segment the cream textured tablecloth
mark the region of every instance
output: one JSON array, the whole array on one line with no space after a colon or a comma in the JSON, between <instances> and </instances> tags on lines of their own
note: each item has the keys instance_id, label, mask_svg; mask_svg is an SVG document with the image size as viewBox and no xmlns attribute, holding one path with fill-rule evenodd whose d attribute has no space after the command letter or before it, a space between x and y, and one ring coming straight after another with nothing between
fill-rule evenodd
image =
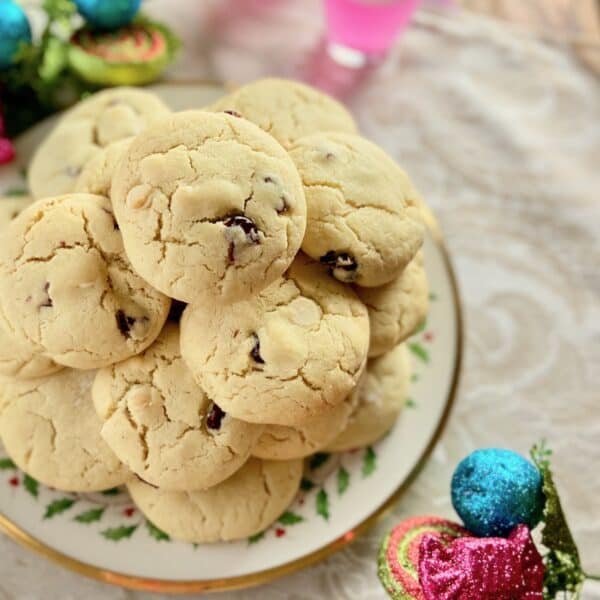
<instances>
[{"instance_id":1,"label":"cream textured tablecloth","mask_svg":"<svg viewBox=\"0 0 600 600\"><path fill-rule=\"evenodd\" d=\"M454 261L463 295L466 329L464 373L454 414L430 462L388 519L356 543L318 566L258 589L221 597L240 599L358 598L364 600L385 598L375 574L375 552L382 534L400 518L413 514L454 515L449 500L449 479L458 460L476 447L498 445L526 452L533 442L545 436L554 450L556 478L588 571L600 572L600 83L578 60L570 48L512 30L509 26L459 12L422 11L387 61L363 80L347 99L366 133L400 160L438 214ZM245 81L265 74L322 76L323 62L315 52L324 29L317 0L243 0L215 1L149 0L146 8L172 24L185 39L186 51L169 76ZM0 599L139 599L147 596L95 583L64 571L0 536ZM584 598L600 600L600 587L587 586Z\"/></svg>"}]
</instances>

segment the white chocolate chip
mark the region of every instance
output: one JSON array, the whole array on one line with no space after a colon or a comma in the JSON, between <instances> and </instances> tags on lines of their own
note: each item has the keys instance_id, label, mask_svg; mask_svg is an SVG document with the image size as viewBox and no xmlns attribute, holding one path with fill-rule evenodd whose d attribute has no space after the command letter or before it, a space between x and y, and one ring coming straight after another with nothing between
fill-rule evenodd
<instances>
[{"instance_id":1,"label":"white chocolate chip","mask_svg":"<svg viewBox=\"0 0 600 600\"><path fill-rule=\"evenodd\" d=\"M365 393L362 397L363 402L366 404L370 404L379 406L382 405L382 399L383 401L382 395L380 391L370 391Z\"/></svg>"},{"instance_id":2,"label":"white chocolate chip","mask_svg":"<svg viewBox=\"0 0 600 600\"><path fill-rule=\"evenodd\" d=\"M134 389L130 395L127 403L132 410L142 410L150 405L151 399L149 391L143 388Z\"/></svg>"},{"instance_id":3,"label":"white chocolate chip","mask_svg":"<svg viewBox=\"0 0 600 600\"><path fill-rule=\"evenodd\" d=\"M127 207L131 209L136 209L147 208L150 203L150 195L153 189L149 184L141 184L131 189L127 195L126 202Z\"/></svg>"},{"instance_id":4,"label":"white chocolate chip","mask_svg":"<svg viewBox=\"0 0 600 600\"><path fill-rule=\"evenodd\" d=\"M318 325L322 316L320 307L313 301L304 297L299 297L290 304L292 322L297 325L303 327L310 327Z\"/></svg>"}]
</instances>

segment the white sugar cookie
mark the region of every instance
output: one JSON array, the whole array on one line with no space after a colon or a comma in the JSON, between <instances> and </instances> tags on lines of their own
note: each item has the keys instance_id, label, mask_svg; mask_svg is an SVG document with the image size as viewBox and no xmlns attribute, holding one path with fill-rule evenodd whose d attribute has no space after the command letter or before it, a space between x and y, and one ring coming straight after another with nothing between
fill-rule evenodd
<instances>
[{"instance_id":1,"label":"white sugar cookie","mask_svg":"<svg viewBox=\"0 0 600 600\"><path fill-rule=\"evenodd\" d=\"M128 483L129 492L139 509L158 527L176 540L197 543L204 543L244 539L263 531L283 513L298 492L303 470L303 461L264 461L252 458L230 478L218 485L205 491L193 492L168 492L153 487L135 478Z\"/></svg>"},{"instance_id":2,"label":"white sugar cookie","mask_svg":"<svg viewBox=\"0 0 600 600\"><path fill-rule=\"evenodd\" d=\"M2 379L2 402L0 406L0 435L7 452L19 467L38 481L60 490L76 492L100 491L122 485L131 475L100 436L101 422L94 409L91 397L91 387L96 372L66 369L57 374L33 380Z\"/></svg>"},{"instance_id":3,"label":"white sugar cookie","mask_svg":"<svg viewBox=\"0 0 600 600\"><path fill-rule=\"evenodd\" d=\"M212 399L227 412L249 422L294 426L301 425L342 403L358 381L368 352L369 325L366 307L359 300L353 290L329 277L322 267L304 255L299 255L285 276L251 299L228 305L197 304L188 306L181 320L181 341L183 357L198 382Z\"/></svg>"},{"instance_id":4,"label":"white sugar cookie","mask_svg":"<svg viewBox=\"0 0 600 600\"><path fill-rule=\"evenodd\" d=\"M406 397L410 381L410 363L407 349L403 343L388 353L369 361L363 379L355 391L357 398L356 407L350 417L345 429L328 447L328 451L339 452L370 445L384 436L392 427L406 403Z\"/></svg>"},{"instance_id":5,"label":"white sugar cookie","mask_svg":"<svg viewBox=\"0 0 600 600\"><path fill-rule=\"evenodd\" d=\"M241 421L226 414L210 400L196 383L181 357L178 325L168 324L153 345L140 355L99 371L93 389L93 398L98 413L103 420L102 437L125 464L142 479L165 490L199 490L211 487L228 478L244 464L262 431L262 427Z\"/></svg>"}]
</instances>

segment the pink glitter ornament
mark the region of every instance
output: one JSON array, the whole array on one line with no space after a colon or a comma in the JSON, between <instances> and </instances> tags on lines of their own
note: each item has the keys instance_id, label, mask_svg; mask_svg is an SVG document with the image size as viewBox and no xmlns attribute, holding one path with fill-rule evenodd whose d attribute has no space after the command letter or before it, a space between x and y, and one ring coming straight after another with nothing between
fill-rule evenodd
<instances>
[{"instance_id":1,"label":"pink glitter ornament","mask_svg":"<svg viewBox=\"0 0 600 600\"><path fill-rule=\"evenodd\" d=\"M14 147L8 138L4 137L5 133L5 128L3 116L0 107L0 165L9 163L13 160L15 156L15 152Z\"/></svg>"},{"instance_id":2,"label":"pink glitter ornament","mask_svg":"<svg viewBox=\"0 0 600 600\"><path fill-rule=\"evenodd\" d=\"M527 526L519 525L513 530L508 538L483 538L461 537L445 545L438 536L427 535L423 537L420 546L420 558L418 567L419 577L425 600L542 600L544 569L542 559L534 544Z\"/></svg>"}]
</instances>

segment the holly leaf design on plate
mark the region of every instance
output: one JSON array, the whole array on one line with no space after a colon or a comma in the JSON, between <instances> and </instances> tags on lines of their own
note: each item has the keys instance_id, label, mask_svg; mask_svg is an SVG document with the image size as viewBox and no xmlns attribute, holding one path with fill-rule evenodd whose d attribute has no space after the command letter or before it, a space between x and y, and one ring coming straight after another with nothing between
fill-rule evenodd
<instances>
[{"instance_id":1,"label":"holly leaf design on plate","mask_svg":"<svg viewBox=\"0 0 600 600\"><path fill-rule=\"evenodd\" d=\"M9 458L3 458L1 459L0 460L0 470L16 470L16 466L14 462Z\"/></svg>"},{"instance_id":2,"label":"holly leaf design on plate","mask_svg":"<svg viewBox=\"0 0 600 600\"><path fill-rule=\"evenodd\" d=\"M279 519L279 523L286 525L294 525L304 521L303 517L295 513L290 511L285 511L287 512L283 513Z\"/></svg>"},{"instance_id":3,"label":"holly leaf design on plate","mask_svg":"<svg viewBox=\"0 0 600 600\"><path fill-rule=\"evenodd\" d=\"M346 490L348 489L350 481L350 475L348 471L342 466L338 471L337 476L337 489L339 495L343 495Z\"/></svg>"},{"instance_id":4,"label":"holly leaf design on plate","mask_svg":"<svg viewBox=\"0 0 600 600\"><path fill-rule=\"evenodd\" d=\"M137 529L139 525L135 525L129 526L122 525L117 527L107 529L101 532L101 535L106 539L112 541L118 541L130 538Z\"/></svg>"},{"instance_id":5,"label":"holly leaf design on plate","mask_svg":"<svg viewBox=\"0 0 600 600\"><path fill-rule=\"evenodd\" d=\"M317 514L321 516L326 520L329 520L330 515L329 508L329 498L327 492L322 488L317 495L316 500L316 504Z\"/></svg>"},{"instance_id":6,"label":"holly leaf design on plate","mask_svg":"<svg viewBox=\"0 0 600 600\"><path fill-rule=\"evenodd\" d=\"M411 352L424 363L427 364L430 362L430 357L428 351L420 344L416 342L412 342L408 346Z\"/></svg>"},{"instance_id":7,"label":"holly leaf design on plate","mask_svg":"<svg viewBox=\"0 0 600 600\"><path fill-rule=\"evenodd\" d=\"M65 497L53 501L46 506L46 511L43 518L45 519L49 519L66 511L71 508L76 501L75 499Z\"/></svg>"},{"instance_id":8,"label":"holly leaf design on plate","mask_svg":"<svg viewBox=\"0 0 600 600\"><path fill-rule=\"evenodd\" d=\"M362 474L364 478L368 477L374 473L377 467L377 456L375 452L372 447L368 447L365 452L363 459Z\"/></svg>"},{"instance_id":9,"label":"holly leaf design on plate","mask_svg":"<svg viewBox=\"0 0 600 600\"><path fill-rule=\"evenodd\" d=\"M80 523L87 524L95 522L100 521L105 511L105 507L91 509L80 514L75 517L74 520Z\"/></svg>"},{"instance_id":10,"label":"holly leaf design on plate","mask_svg":"<svg viewBox=\"0 0 600 600\"><path fill-rule=\"evenodd\" d=\"M248 538L248 542L250 546L251 545L255 544L264 538L265 534L265 532L264 531L253 535Z\"/></svg>"},{"instance_id":11,"label":"holly leaf design on plate","mask_svg":"<svg viewBox=\"0 0 600 600\"><path fill-rule=\"evenodd\" d=\"M38 495L38 489L39 485L37 481L33 478L27 474L24 474L23 485L27 492L37 499Z\"/></svg>"},{"instance_id":12,"label":"holly leaf design on plate","mask_svg":"<svg viewBox=\"0 0 600 600\"><path fill-rule=\"evenodd\" d=\"M410 397L409 397L405 399L405 404L407 408L416 408L417 405L414 399Z\"/></svg>"},{"instance_id":13,"label":"holly leaf design on plate","mask_svg":"<svg viewBox=\"0 0 600 600\"><path fill-rule=\"evenodd\" d=\"M156 526L150 521L146 519L146 527L151 537L158 541L170 541L170 536Z\"/></svg>"},{"instance_id":14,"label":"holly leaf design on plate","mask_svg":"<svg viewBox=\"0 0 600 600\"><path fill-rule=\"evenodd\" d=\"M330 458L330 454L326 453L316 453L311 459L309 465L311 470L315 470L321 467Z\"/></svg>"},{"instance_id":15,"label":"holly leaf design on plate","mask_svg":"<svg viewBox=\"0 0 600 600\"><path fill-rule=\"evenodd\" d=\"M8 188L8 189L4 191L3 195L7 196L8 197L20 197L25 196L28 194L28 190L24 187L18 186L20 187L16 187Z\"/></svg>"},{"instance_id":16,"label":"holly leaf design on plate","mask_svg":"<svg viewBox=\"0 0 600 600\"><path fill-rule=\"evenodd\" d=\"M119 495L121 491L120 488L116 487L111 489L105 490L100 493L105 496L114 496Z\"/></svg>"}]
</instances>

